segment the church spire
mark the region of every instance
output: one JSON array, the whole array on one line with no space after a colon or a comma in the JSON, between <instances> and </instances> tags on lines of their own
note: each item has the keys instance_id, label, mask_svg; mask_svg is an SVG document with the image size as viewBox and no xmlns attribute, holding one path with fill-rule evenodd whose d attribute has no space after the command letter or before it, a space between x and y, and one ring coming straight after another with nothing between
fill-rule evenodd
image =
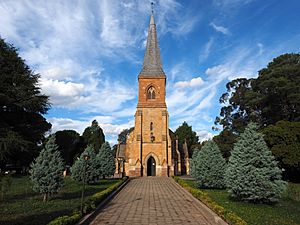
<instances>
[{"instance_id":1,"label":"church spire","mask_svg":"<svg viewBox=\"0 0 300 225\"><path fill-rule=\"evenodd\" d=\"M165 77L165 74L162 68L160 57L160 52L157 38L155 20L154 22L153 7L152 9L152 13L150 19L150 25L149 25L147 41L146 47L142 69L139 75L139 77Z\"/></svg>"}]
</instances>

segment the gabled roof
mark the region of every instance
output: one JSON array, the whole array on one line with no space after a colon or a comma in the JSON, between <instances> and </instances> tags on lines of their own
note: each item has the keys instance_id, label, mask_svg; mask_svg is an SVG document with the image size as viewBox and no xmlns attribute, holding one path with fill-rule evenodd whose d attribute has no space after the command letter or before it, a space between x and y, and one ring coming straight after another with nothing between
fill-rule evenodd
<instances>
[{"instance_id":1,"label":"gabled roof","mask_svg":"<svg viewBox=\"0 0 300 225\"><path fill-rule=\"evenodd\" d=\"M118 144L116 155L115 159L116 158L125 158L125 154L126 144Z\"/></svg>"},{"instance_id":2,"label":"gabled roof","mask_svg":"<svg viewBox=\"0 0 300 225\"><path fill-rule=\"evenodd\" d=\"M156 27L153 14L152 14L150 18L150 25L149 25L147 41L145 53L144 60L141 72L140 71L139 77L166 77L166 76L162 68L160 57L160 52L157 37L156 31Z\"/></svg>"}]
</instances>

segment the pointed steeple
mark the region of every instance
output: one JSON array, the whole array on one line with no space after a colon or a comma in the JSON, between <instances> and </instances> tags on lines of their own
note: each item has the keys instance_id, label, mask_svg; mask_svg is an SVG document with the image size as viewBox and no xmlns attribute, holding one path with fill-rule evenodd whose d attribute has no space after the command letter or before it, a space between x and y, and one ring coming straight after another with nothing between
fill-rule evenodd
<instances>
[{"instance_id":1,"label":"pointed steeple","mask_svg":"<svg viewBox=\"0 0 300 225\"><path fill-rule=\"evenodd\" d=\"M160 58L160 52L157 38L155 20L154 22L153 10L150 19L150 25L149 25L147 41L143 64L142 69L139 75L139 77L165 77L165 74L162 68L162 66Z\"/></svg>"}]
</instances>

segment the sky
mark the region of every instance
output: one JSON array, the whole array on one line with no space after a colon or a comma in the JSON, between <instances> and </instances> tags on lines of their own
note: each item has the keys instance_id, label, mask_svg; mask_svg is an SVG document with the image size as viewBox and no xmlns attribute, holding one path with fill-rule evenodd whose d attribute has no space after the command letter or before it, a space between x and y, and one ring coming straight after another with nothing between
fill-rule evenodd
<instances>
[{"instance_id":1,"label":"sky","mask_svg":"<svg viewBox=\"0 0 300 225\"><path fill-rule=\"evenodd\" d=\"M117 135L124 129L134 126L134 116L137 104L138 84L137 78L142 66L151 11L151 0L53 0L49 1L31 0L0 0L0 36L19 49L19 54L34 72L41 75L39 83L42 93L49 95L52 107L45 116L52 125L52 132L67 129L73 129L80 133L96 119L104 131L107 140L112 144L117 142ZM181 0L155 0L154 5L154 13L163 67L167 77L167 88L166 101L168 106L170 127L173 131L185 121L196 131L201 141L210 138L219 132L212 131L215 118L220 112L219 98L226 90L226 83L233 79L242 77L249 78L257 77L259 70L265 67L274 58L285 53L299 53L300 39L300 0Z\"/></svg>"}]
</instances>

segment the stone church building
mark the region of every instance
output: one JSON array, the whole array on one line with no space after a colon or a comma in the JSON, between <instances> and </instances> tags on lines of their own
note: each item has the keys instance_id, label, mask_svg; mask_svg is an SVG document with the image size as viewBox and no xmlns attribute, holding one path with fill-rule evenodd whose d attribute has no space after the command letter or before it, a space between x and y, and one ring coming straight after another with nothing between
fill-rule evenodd
<instances>
[{"instance_id":1,"label":"stone church building","mask_svg":"<svg viewBox=\"0 0 300 225\"><path fill-rule=\"evenodd\" d=\"M147 42L142 69L138 76L138 82L139 84L137 109L135 115L135 125L133 131L128 135L126 144L119 144L116 155L117 163L117 173L122 173L128 176L166 176L179 175L183 172L188 173L189 163L187 147L180 152L178 148L178 141L175 135L169 128L169 116L165 99L166 97L166 76L163 70L160 58L160 52L156 32L156 28L153 13L150 18L150 23L148 33Z\"/></svg>"}]
</instances>

